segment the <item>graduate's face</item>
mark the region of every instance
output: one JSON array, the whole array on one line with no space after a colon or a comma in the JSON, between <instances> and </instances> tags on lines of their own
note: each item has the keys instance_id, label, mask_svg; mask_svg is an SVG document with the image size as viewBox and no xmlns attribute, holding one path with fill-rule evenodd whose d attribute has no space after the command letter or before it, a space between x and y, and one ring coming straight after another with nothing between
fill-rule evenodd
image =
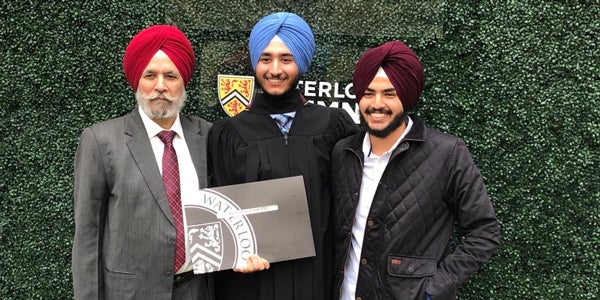
<instances>
[{"instance_id":1,"label":"graduate's face","mask_svg":"<svg viewBox=\"0 0 600 300\"><path fill-rule=\"evenodd\" d=\"M390 80L386 77L382 77L376 76L368 86L359 102L359 106L361 113L361 120L365 123L370 134L380 138L384 138L388 136L392 133L401 133L405 127L405 116L402 103L395 89Z\"/></svg>"},{"instance_id":2,"label":"graduate's face","mask_svg":"<svg viewBox=\"0 0 600 300\"><path fill-rule=\"evenodd\" d=\"M300 77L299 69L291 52L283 42L279 41L272 41L265 49L261 55L257 64L255 72L256 78L263 91L271 95L281 95L285 93L296 86Z\"/></svg>"},{"instance_id":3,"label":"graduate's face","mask_svg":"<svg viewBox=\"0 0 600 300\"><path fill-rule=\"evenodd\" d=\"M138 104L147 115L154 120L170 119L174 119L183 106L186 98L184 81L177 68L168 56L160 50L151 60L143 72L139 82L138 89L136 93L136 97Z\"/></svg>"}]
</instances>

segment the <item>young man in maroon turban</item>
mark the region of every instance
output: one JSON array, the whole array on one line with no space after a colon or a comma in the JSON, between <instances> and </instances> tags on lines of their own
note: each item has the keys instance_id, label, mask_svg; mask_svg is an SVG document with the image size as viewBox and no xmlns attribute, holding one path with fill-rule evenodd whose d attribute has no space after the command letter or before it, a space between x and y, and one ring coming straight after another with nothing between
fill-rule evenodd
<instances>
[{"instance_id":1,"label":"young man in maroon turban","mask_svg":"<svg viewBox=\"0 0 600 300\"><path fill-rule=\"evenodd\" d=\"M424 84L424 70L417 56L403 42L393 41L367 51L358 59L353 76L354 91L358 102L365 131L336 143L332 156L334 221L336 250L335 286L336 299L382 299L423 300L456 299L456 290L494 254L499 244L499 232L498 223L481 175L463 141L456 137L427 127L419 117L408 114L418 103ZM455 222L462 236L455 248L451 246Z\"/></svg>"},{"instance_id":2,"label":"young man in maroon turban","mask_svg":"<svg viewBox=\"0 0 600 300\"><path fill-rule=\"evenodd\" d=\"M304 179L313 234L316 256L308 258L270 264L270 270L247 274L224 271L215 274L216 300L288 300L301 299L322 300L331 298L333 251L333 243L330 222L330 152L337 141L357 131L357 127L346 112L341 109L330 108L306 102L296 87L301 77L310 68L315 48L315 43L312 31L305 21L294 13L280 12L267 15L254 26L249 39L249 52L256 79L261 91L256 95L249 109L235 116L215 123L209 135L209 154L214 185L225 185L302 175Z\"/></svg>"},{"instance_id":3,"label":"young man in maroon turban","mask_svg":"<svg viewBox=\"0 0 600 300\"><path fill-rule=\"evenodd\" d=\"M76 153L74 198L75 206L75 233L72 256L74 299L187 299L194 300L213 299L211 283L207 275L193 275L189 252L186 248L181 207L188 193L207 186L206 138L211 124L200 118L179 114L186 98L186 87L191 80L195 64L194 52L186 36L176 26L156 25L144 29L131 40L124 55L123 64L125 76L135 95L138 105L127 115L92 125L84 130Z\"/></svg>"}]
</instances>

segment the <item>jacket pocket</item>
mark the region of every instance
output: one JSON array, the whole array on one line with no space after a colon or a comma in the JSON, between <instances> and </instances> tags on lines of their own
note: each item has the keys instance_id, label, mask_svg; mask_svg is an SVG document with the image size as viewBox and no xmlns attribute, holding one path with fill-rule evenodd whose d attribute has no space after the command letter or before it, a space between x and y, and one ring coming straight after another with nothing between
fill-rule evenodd
<instances>
[{"instance_id":1,"label":"jacket pocket","mask_svg":"<svg viewBox=\"0 0 600 300\"><path fill-rule=\"evenodd\" d=\"M122 277L126 278L131 277L131 278L135 277L135 273L124 271L113 270L109 269L106 267L104 267L104 274L110 276L118 277Z\"/></svg>"},{"instance_id":2,"label":"jacket pocket","mask_svg":"<svg viewBox=\"0 0 600 300\"><path fill-rule=\"evenodd\" d=\"M432 276L437 270L436 258L432 257L404 256L399 256L389 255L387 259L387 271L390 276L410 278L416 278Z\"/></svg>"},{"instance_id":3,"label":"jacket pocket","mask_svg":"<svg viewBox=\"0 0 600 300\"><path fill-rule=\"evenodd\" d=\"M135 288L136 284L135 280L136 278L134 273L122 271L110 270L105 267L104 270L104 299L108 300L117 299L121 300L128 299L135 299Z\"/></svg>"}]
</instances>

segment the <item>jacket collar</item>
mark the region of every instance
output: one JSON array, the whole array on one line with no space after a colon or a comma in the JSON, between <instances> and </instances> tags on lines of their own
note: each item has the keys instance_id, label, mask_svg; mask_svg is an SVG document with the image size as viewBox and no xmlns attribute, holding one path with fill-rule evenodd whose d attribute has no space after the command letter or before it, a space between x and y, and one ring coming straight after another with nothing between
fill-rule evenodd
<instances>
[{"instance_id":1,"label":"jacket collar","mask_svg":"<svg viewBox=\"0 0 600 300\"><path fill-rule=\"evenodd\" d=\"M418 117L413 115L409 115L413 121L413 125L409 133L405 136L403 140L394 151L393 157L397 154L399 149L403 150L402 151L407 149L410 142L424 142L427 138L428 133L428 129L423 121ZM344 142L343 148L348 149L360 154L364 155L362 152L362 145L364 138L367 133L366 129L363 129L362 131Z\"/></svg>"},{"instance_id":2,"label":"jacket collar","mask_svg":"<svg viewBox=\"0 0 600 300\"><path fill-rule=\"evenodd\" d=\"M141 116L137 107L130 113L130 114L126 116L125 124L125 133L129 136L133 136L137 134L141 130L143 130L145 134L145 129Z\"/></svg>"}]
</instances>

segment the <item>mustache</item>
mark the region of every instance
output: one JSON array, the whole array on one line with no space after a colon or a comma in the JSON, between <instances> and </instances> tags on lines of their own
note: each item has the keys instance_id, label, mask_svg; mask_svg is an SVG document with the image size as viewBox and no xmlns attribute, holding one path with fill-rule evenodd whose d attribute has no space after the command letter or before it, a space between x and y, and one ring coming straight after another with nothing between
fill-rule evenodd
<instances>
[{"instance_id":1,"label":"mustache","mask_svg":"<svg viewBox=\"0 0 600 300\"><path fill-rule=\"evenodd\" d=\"M274 79L279 80L283 80L287 78L287 76L283 75L280 75L276 76L266 76L265 78L269 80Z\"/></svg>"},{"instance_id":2,"label":"mustache","mask_svg":"<svg viewBox=\"0 0 600 300\"><path fill-rule=\"evenodd\" d=\"M154 93L156 94L149 95L146 99L152 101L160 98L165 99L172 102L177 100L177 98L173 97L171 97L163 93Z\"/></svg>"},{"instance_id":3,"label":"mustache","mask_svg":"<svg viewBox=\"0 0 600 300\"><path fill-rule=\"evenodd\" d=\"M392 111L390 109L384 108L374 108L370 107L365 110L366 115L367 114L369 114L378 113L390 115L392 114Z\"/></svg>"}]
</instances>

